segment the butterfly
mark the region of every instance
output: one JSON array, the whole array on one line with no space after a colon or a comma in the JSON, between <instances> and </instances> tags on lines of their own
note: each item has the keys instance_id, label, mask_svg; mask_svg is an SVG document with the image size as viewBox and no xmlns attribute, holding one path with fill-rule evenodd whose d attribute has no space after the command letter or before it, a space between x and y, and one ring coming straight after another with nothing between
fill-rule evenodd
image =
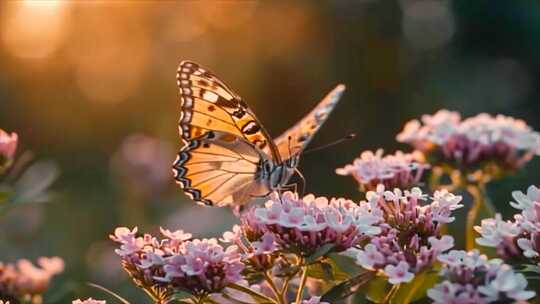
<instances>
[{"instance_id":1,"label":"butterfly","mask_svg":"<svg viewBox=\"0 0 540 304\"><path fill-rule=\"evenodd\" d=\"M300 155L333 110L345 89L344 85L338 85L306 116L296 124L274 140L265 129L245 101L216 76L198 64L190 61L182 61L178 67L177 78L181 100L181 113L179 123L179 132L183 145L173 165L173 172L177 182L188 196L199 204L219 206L242 206L255 197L263 197L276 190L280 190L286 187L288 181L297 169Z\"/></svg>"}]
</instances>

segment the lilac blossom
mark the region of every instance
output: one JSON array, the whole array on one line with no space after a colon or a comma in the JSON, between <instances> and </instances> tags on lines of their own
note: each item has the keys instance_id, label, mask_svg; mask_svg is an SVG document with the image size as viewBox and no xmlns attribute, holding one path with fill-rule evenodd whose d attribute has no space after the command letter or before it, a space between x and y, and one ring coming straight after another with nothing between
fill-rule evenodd
<instances>
[{"instance_id":1,"label":"lilac blossom","mask_svg":"<svg viewBox=\"0 0 540 304\"><path fill-rule=\"evenodd\" d=\"M499 169L506 170L514 170L521 167L536 154L540 156L540 133L533 131L524 121L501 115L494 116L484 113L462 120L458 113L445 110L441 110L433 115L423 115L420 121L415 119L407 123L401 133L396 136L398 141L410 144L416 149L424 153L428 158L436 163L441 162L452 163L467 169L483 168L484 165L496 164Z\"/></svg>"},{"instance_id":2,"label":"lilac blossom","mask_svg":"<svg viewBox=\"0 0 540 304\"><path fill-rule=\"evenodd\" d=\"M501 215L497 214L494 218L490 218L482 220L481 225L474 228L481 236L475 240L479 245L496 248L499 255L505 258L513 258L517 260L525 260L531 263L540 263L540 189L534 186L530 186L525 194L516 190L512 194L516 202L511 202L510 205L522 212L514 215L513 220L503 220Z\"/></svg>"},{"instance_id":3,"label":"lilac blossom","mask_svg":"<svg viewBox=\"0 0 540 304\"><path fill-rule=\"evenodd\" d=\"M371 151L365 151L361 153L360 157L355 159L352 164L349 164L342 168L336 169L336 173L340 175L352 175L358 183L363 191L375 190L378 184L382 184L387 188L406 188L417 185L420 181L424 172L430 166L420 162L417 153L405 153L398 151L394 154L383 156L383 150L379 149L374 153Z\"/></svg>"},{"instance_id":4,"label":"lilac blossom","mask_svg":"<svg viewBox=\"0 0 540 304\"><path fill-rule=\"evenodd\" d=\"M236 246L222 247L216 239L191 239L191 235L182 231L171 231L161 228L161 234L165 237L160 240L148 234L141 236L136 236L137 228L130 230L120 226L110 238L120 244L120 248L115 251L121 257L125 269L131 276L136 284L152 293L160 299L166 299L175 290L183 290L197 296L220 291L229 284L241 280L240 274L244 267L240 260L240 256Z\"/></svg>"},{"instance_id":5,"label":"lilac blossom","mask_svg":"<svg viewBox=\"0 0 540 304\"><path fill-rule=\"evenodd\" d=\"M440 274L445 280L428 290L427 295L437 304L445 304L449 303L464 304L505 303L528 300L535 296L535 292L525 290L527 286L527 282L523 274L517 273L508 265L497 259L488 260L486 256L481 254L476 250L467 252L463 251L453 250L448 253L439 255L438 259L445 265Z\"/></svg>"},{"instance_id":6,"label":"lilac blossom","mask_svg":"<svg viewBox=\"0 0 540 304\"><path fill-rule=\"evenodd\" d=\"M376 191L371 191L366 194L367 203L383 210L384 222L380 224L382 231L379 235L374 236L360 249L351 250L356 256L356 263L369 270L379 271L386 276L391 284L398 284L411 281L415 274L426 269L435 263L437 255L452 248L454 244L453 237L441 234L441 225L453 222L452 211L462 207L460 196L456 196L445 190L435 192L431 199L418 188L414 188L409 191L403 191L397 188L392 191L385 191L384 185L379 185ZM428 204L420 203L428 200L432 202Z\"/></svg>"},{"instance_id":7,"label":"lilac blossom","mask_svg":"<svg viewBox=\"0 0 540 304\"><path fill-rule=\"evenodd\" d=\"M308 256L323 246L329 244L333 245L332 250L336 252L343 251L357 244L366 237L374 235L380 232L378 224L382 218L382 211L366 203L357 204L352 201L341 198L337 199L307 195L300 199L296 193L286 192L280 197L274 193L264 206L251 209L242 216L242 229L249 240L256 243L255 247L267 251L275 248L269 242L273 239L277 250L297 254L303 256Z\"/></svg>"},{"instance_id":8,"label":"lilac blossom","mask_svg":"<svg viewBox=\"0 0 540 304\"><path fill-rule=\"evenodd\" d=\"M38 267L27 259L22 259L13 264L9 263L5 264L0 262L0 298L4 299L19 300L26 298L33 298L42 294L47 290L53 277L63 271L64 267L64 263L62 259L58 257L42 257L37 260Z\"/></svg>"}]
</instances>

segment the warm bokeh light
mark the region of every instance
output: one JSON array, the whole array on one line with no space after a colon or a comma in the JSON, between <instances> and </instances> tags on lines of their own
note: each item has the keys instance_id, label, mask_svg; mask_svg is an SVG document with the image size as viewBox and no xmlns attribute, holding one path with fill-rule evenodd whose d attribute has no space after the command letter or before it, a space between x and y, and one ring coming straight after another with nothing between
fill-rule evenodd
<instances>
[{"instance_id":1,"label":"warm bokeh light","mask_svg":"<svg viewBox=\"0 0 540 304\"><path fill-rule=\"evenodd\" d=\"M334 86L342 82L348 87L337 107L307 149L324 145L353 132L358 138L302 156L299 168L306 179L306 191L319 195L359 198L357 182L334 175L335 169L353 161L362 151L383 148L389 155L400 149L409 154L411 148L394 140L406 121L446 107L467 117L483 112L507 115L525 120L533 129L540 130L540 18L540 2L524 0L502 1L438 0L277 1L192 0L186 1L0 1L0 128L19 134L17 153L30 149L36 161L53 159L62 171L48 204L21 208L0 219L0 259L16 260L23 251L31 260L41 255L65 257L69 277L80 282L95 281L126 297L132 304L141 298L119 267L118 258L111 250L115 246L105 238L117 226L138 226L141 231L156 232L160 226L191 231L198 237L218 236L239 220L227 209L209 209L194 205L175 184L170 168L182 144L177 132L180 106L175 74L180 60L194 60L218 76L247 103L270 134L275 137L298 121ZM504 204L514 189L522 189L539 181L540 158L534 158L526 171L496 182L488 190ZM465 210L456 216L457 221L466 218ZM54 303L70 303L66 297Z\"/></svg>"},{"instance_id":2,"label":"warm bokeh light","mask_svg":"<svg viewBox=\"0 0 540 304\"><path fill-rule=\"evenodd\" d=\"M40 59L49 56L58 49L60 45L69 21L69 3L65 1L33 1L32 0L11 2L2 6L4 6L1 37L5 47L14 56L26 59Z\"/></svg>"}]
</instances>

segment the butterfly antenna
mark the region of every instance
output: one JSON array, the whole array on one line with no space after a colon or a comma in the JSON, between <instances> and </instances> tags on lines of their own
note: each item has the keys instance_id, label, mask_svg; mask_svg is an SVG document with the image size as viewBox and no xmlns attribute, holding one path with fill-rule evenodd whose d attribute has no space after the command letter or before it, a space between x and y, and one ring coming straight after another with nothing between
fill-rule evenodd
<instances>
[{"instance_id":1,"label":"butterfly antenna","mask_svg":"<svg viewBox=\"0 0 540 304\"><path fill-rule=\"evenodd\" d=\"M344 137L329 143L325 144L321 146L306 150L303 154L305 155L306 154L317 151L325 149L342 143L353 139L356 138L356 134L354 133L352 133Z\"/></svg>"}]
</instances>

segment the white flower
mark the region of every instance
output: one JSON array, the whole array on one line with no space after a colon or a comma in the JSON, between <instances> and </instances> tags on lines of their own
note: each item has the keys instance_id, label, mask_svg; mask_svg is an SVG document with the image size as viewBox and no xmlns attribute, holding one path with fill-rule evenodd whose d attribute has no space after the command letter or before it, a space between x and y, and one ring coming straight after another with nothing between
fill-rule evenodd
<instances>
[{"instance_id":1,"label":"white flower","mask_svg":"<svg viewBox=\"0 0 540 304\"><path fill-rule=\"evenodd\" d=\"M440 240L434 237L429 237L428 240L431 245L431 247L434 251L438 252L442 252L447 250L453 247L454 245L454 240L452 236L447 235L443 235Z\"/></svg>"},{"instance_id":2,"label":"white flower","mask_svg":"<svg viewBox=\"0 0 540 304\"><path fill-rule=\"evenodd\" d=\"M503 221L500 214L496 214L494 218L483 219L481 222L481 226L474 226L474 230L481 234L481 238L476 238L476 241L479 245L491 247L495 247L499 245L505 238L510 237L514 237L520 234L520 230L518 226L510 221Z\"/></svg>"},{"instance_id":3,"label":"white flower","mask_svg":"<svg viewBox=\"0 0 540 304\"><path fill-rule=\"evenodd\" d=\"M507 296L516 300L526 300L531 298L535 296L535 292L523 290L527 287L527 282L523 274L515 273L511 267L507 265L502 265L498 271L496 277L490 284L493 288L499 292L506 293Z\"/></svg>"},{"instance_id":4,"label":"white flower","mask_svg":"<svg viewBox=\"0 0 540 304\"><path fill-rule=\"evenodd\" d=\"M528 258L532 258L537 257L540 255L536 250L535 251L532 245L532 241L525 238L519 238L517 241L518 246L523 250L523 255Z\"/></svg>"},{"instance_id":5,"label":"white flower","mask_svg":"<svg viewBox=\"0 0 540 304\"><path fill-rule=\"evenodd\" d=\"M527 194L520 191L513 191L512 194L513 198L518 202L510 202L510 205L515 208L521 210L527 210L532 208L536 205L540 204L540 189L532 185L527 189Z\"/></svg>"},{"instance_id":6,"label":"white flower","mask_svg":"<svg viewBox=\"0 0 540 304\"><path fill-rule=\"evenodd\" d=\"M455 266L460 264L464 260L466 256L466 252L465 251L457 250L453 250L448 253L438 255L438 260L441 262L450 266Z\"/></svg>"},{"instance_id":7,"label":"white flower","mask_svg":"<svg viewBox=\"0 0 540 304\"><path fill-rule=\"evenodd\" d=\"M409 264L404 261L400 261L397 266L391 265L387 265L384 269L384 273L388 278L389 283L393 284L397 284L409 282L414 278L414 274L408 271L409 269Z\"/></svg>"},{"instance_id":8,"label":"white flower","mask_svg":"<svg viewBox=\"0 0 540 304\"><path fill-rule=\"evenodd\" d=\"M447 281L445 281L434 288L430 288L427 292L428 297L432 299L435 304L445 304L452 303L453 299L455 299L458 288L456 285L451 283Z\"/></svg>"}]
</instances>

